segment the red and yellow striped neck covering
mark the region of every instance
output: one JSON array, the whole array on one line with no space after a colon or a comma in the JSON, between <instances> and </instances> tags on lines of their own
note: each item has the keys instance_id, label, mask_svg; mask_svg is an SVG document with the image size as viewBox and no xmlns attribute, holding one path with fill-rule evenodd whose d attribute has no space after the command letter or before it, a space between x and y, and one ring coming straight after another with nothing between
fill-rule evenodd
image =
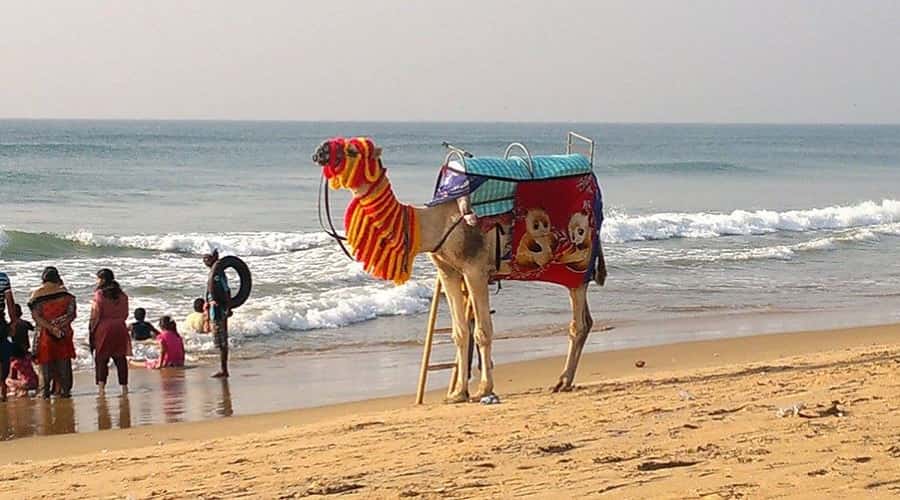
<instances>
[{"instance_id":1,"label":"red and yellow striped neck covering","mask_svg":"<svg viewBox=\"0 0 900 500\"><path fill-rule=\"evenodd\" d=\"M332 189L345 188L359 189L367 184L366 192L354 197L346 209L344 221L347 240L355 259L363 264L366 271L377 278L389 280L401 285L410 278L414 259L419 247L420 233L414 207L401 204L397 199L378 159L374 157L375 145L370 139L358 138L353 140L335 139L331 141L330 163L324 167ZM359 154L350 156L350 144Z\"/></svg>"}]
</instances>

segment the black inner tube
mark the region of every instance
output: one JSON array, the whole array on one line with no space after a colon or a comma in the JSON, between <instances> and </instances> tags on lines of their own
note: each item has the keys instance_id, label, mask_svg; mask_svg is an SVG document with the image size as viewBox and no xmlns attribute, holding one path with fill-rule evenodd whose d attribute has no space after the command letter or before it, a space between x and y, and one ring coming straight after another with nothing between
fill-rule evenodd
<instances>
[{"instance_id":1,"label":"black inner tube","mask_svg":"<svg viewBox=\"0 0 900 500\"><path fill-rule=\"evenodd\" d=\"M249 297L252 287L252 278L249 268L243 260L235 256L226 256L219 259L211 268L208 280L208 289L211 293L214 289L214 275L220 272L224 273L226 269L233 269L238 275L240 279L240 288L237 293L232 295L230 299L230 303L231 309L235 309L244 304Z\"/></svg>"}]
</instances>

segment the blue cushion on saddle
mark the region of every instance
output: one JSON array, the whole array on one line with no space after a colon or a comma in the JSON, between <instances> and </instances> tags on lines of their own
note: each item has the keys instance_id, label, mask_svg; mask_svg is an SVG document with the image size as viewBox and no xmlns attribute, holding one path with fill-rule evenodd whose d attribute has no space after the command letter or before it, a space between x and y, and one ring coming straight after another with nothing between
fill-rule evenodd
<instances>
[{"instance_id":1,"label":"blue cushion on saddle","mask_svg":"<svg viewBox=\"0 0 900 500\"><path fill-rule=\"evenodd\" d=\"M592 173L592 167L588 159L578 153L568 155L532 156L533 173L528 167L527 161L517 157L507 159L488 157L467 158L465 164L465 172L470 176L481 177L487 179L470 193L470 201L474 212L481 217L496 215L512 211L516 187L518 182L550 179ZM460 164L450 165L450 169L459 168Z\"/></svg>"},{"instance_id":2,"label":"blue cushion on saddle","mask_svg":"<svg viewBox=\"0 0 900 500\"><path fill-rule=\"evenodd\" d=\"M465 159L465 174L476 175L507 181L523 181L556 178L589 173L592 171L592 166L587 158L579 154L570 154L568 155L541 155L532 157L533 172L529 169L527 161L519 157L514 156L507 159L492 157L478 157Z\"/></svg>"}]
</instances>

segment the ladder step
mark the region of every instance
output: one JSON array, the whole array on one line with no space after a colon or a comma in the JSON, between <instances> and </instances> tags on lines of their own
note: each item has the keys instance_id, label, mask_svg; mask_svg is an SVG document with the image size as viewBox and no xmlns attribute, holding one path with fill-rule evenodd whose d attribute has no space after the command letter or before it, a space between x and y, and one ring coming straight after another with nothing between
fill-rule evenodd
<instances>
[{"instance_id":1,"label":"ladder step","mask_svg":"<svg viewBox=\"0 0 900 500\"><path fill-rule=\"evenodd\" d=\"M440 334L452 333L452 327L445 327L441 328L435 328L433 333Z\"/></svg>"},{"instance_id":2,"label":"ladder step","mask_svg":"<svg viewBox=\"0 0 900 500\"><path fill-rule=\"evenodd\" d=\"M451 369L456 367L458 365L454 362L447 363L443 363L433 364L428 366L428 371L435 371Z\"/></svg>"}]
</instances>

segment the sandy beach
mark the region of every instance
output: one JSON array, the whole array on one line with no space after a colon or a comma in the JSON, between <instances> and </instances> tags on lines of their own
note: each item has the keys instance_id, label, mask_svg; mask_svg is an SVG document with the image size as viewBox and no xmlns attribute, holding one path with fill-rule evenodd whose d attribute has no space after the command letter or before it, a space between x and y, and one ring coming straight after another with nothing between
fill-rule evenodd
<instances>
[{"instance_id":1,"label":"sandy beach","mask_svg":"<svg viewBox=\"0 0 900 500\"><path fill-rule=\"evenodd\" d=\"M27 438L0 443L0 455L7 468L3 489L12 497L57 498L129 497L134 498L292 498L337 495L396 498L604 496L624 498L861 497L892 497L900 493L897 371L900 354L900 325L746 337L586 354L580 369L578 391L552 395L544 389L556 376L562 360L554 358L499 365L496 374L502 405L440 405L441 391L430 391L426 406L412 407L410 395L292 411L87 433Z\"/></svg>"},{"instance_id":2,"label":"sandy beach","mask_svg":"<svg viewBox=\"0 0 900 500\"><path fill-rule=\"evenodd\" d=\"M900 63L900 2L622 2L329 1L233 2L7 2L0 23L4 74L0 102L0 500L115 499L562 499L900 498Z\"/></svg>"}]
</instances>

